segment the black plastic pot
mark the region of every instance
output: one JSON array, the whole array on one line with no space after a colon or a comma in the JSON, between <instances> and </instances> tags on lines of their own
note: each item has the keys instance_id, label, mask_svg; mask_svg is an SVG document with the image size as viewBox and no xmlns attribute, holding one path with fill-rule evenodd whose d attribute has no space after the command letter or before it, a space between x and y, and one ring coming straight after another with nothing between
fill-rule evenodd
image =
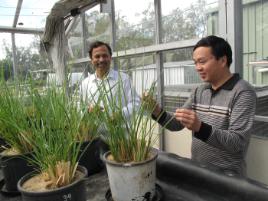
<instances>
[{"instance_id":1,"label":"black plastic pot","mask_svg":"<svg viewBox=\"0 0 268 201\"><path fill-rule=\"evenodd\" d=\"M4 139L0 137L0 153L5 150L4 149L3 147L7 146L7 144ZM0 135L1 135L1 134L0 133Z\"/></svg>"},{"instance_id":2,"label":"black plastic pot","mask_svg":"<svg viewBox=\"0 0 268 201\"><path fill-rule=\"evenodd\" d=\"M18 192L17 187L17 183L21 177L30 172L34 170L33 166L29 165L25 157L29 157L32 155L28 153L29 154L20 155L8 156L0 154L0 164L2 168L3 173L4 181L5 192L12 192L10 193Z\"/></svg>"},{"instance_id":3,"label":"black plastic pot","mask_svg":"<svg viewBox=\"0 0 268 201\"><path fill-rule=\"evenodd\" d=\"M97 138L90 142L90 141L83 142L81 146L81 150L78 158L79 160L79 165L83 166L87 169L88 173L88 176L92 175L101 171L105 166L105 165L101 159L101 157L107 150L108 152L108 145L99 138Z\"/></svg>"},{"instance_id":4,"label":"black plastic pot","mask_svg":"<svg viewBox=\"0 0 268 201\"><path fill-rule=\"evenodd\" d=\"M81 166L78 166L77 170L81 172L82 172L83 176L69 185L56 189L50 190L43 192L33 192L27 191L22 188L24 182L31 178L35 173L36 172L33 172L29 173L21 178L18 183L18 189L21 193L23 201L68 201L72 200L77 201L86 201L86 187L85 178L87 174L87 169Z\"/></svg>"}]
</instances>

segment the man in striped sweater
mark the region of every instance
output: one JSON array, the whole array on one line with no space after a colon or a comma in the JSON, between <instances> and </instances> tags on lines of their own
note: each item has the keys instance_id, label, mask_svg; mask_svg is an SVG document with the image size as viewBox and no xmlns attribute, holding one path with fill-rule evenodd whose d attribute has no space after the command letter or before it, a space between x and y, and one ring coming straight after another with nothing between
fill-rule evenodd
<instances>
[{"instance_id":1,"label":"man in striped sweater","mask_svg":"<svg viewBox=\"0 0 268 201\"><path fill-rule=\"evenodd\" d=\"M224 171L246 176L246 169L245 156L247 151L250 138L251 130L253 124L256 104L256 94L253 87L247 82L240 78L238 74L232 74L229 68L232 62L232 51L230 45L223 39L216 36L208 36L200 40L195 46L193 50L193 58L197 71L204 83L197 87L193 92L182 108L177 109L173 115L163 111L158 104L152 115L154 119L158 119L159 124L167 126L165 127L172 131L178 131L185 127L191 130L193 134L192 147L192 159L201 163L209 165L209 164L216 165Z\"/></svg>"}]
</instances>

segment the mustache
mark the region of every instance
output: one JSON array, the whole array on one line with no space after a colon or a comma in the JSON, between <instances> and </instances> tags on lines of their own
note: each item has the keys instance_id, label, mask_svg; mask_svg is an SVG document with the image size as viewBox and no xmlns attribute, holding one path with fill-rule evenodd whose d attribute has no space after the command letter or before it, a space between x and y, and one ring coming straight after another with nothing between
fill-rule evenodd
<instances>
[{"instance_id":1,"label":"mustache","mask_svg":"<svg viewBox=\"0 0 268 201\"><path fill-rule=\"evenodd\" d=\"M104 65L108 65L110 63L108 62L100 62L95 65L97 66Z\"/></svg>"}]
</instances>

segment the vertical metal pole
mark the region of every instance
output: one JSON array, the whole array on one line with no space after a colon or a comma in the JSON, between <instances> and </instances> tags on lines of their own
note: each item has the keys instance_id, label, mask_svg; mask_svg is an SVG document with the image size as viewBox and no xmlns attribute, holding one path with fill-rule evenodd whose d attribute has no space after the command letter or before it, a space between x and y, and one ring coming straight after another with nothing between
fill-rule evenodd
<instances>
[{"instance_id":1,"label":"vertical metal pole","mask_svg":"<svg viewBox=\"0 0 268 201\"><path fill-rule=\"evenodd\" d=\"M242 0L229 0L227 6L228 15L227 28L228 30L227 35L227 39L231 46L233 51L233 63L230 68L232 72L237 73L239 73L242 77L243 75L243 24L243 19L242 14L243 16L243 11Z\"/></svg>"},{"instance_id":2,"label":"vertical metal pole","mask_svg":"<svg viewBox=\"0 0 268 201\"><path fill-rule=\"evenodd\" d=\"M233 52L233 63L230 68L231 72L235 73L239 73L242 77L243 73L243 21L242 14L243 16L243 11L242 0L219 0L219 35L227 40L230 44L232 48Z\"/></svg>"},{"instance_id":3,"label":"vertical metal pole","mask_svg":"<svg viewBox=\"0 0 268 201\"><path fill-rule=\"evenodd\" d=\"M87 56L86 49L86 36L85 21L85 14L84 12L79 16L81 16L82 28L82 58L86 57Z\"/></svg>"},{"instance_id":4,"label":"vertical metal pole","mask_svg":"<svg viewBox=\"0 0 268 201\"><path fill-rule=\"evenodd\" d=\"M113 51L114 52L115 52L116 34L115 14L114 0L106 0L105 4L104 2L100 4L100 12L103 13L107 13L109 14L110 24L111 25L110 28L110 45ZM116 63L113 59L113 63L114 69L117 69L117 66L114 64Z\"/></svg>"},{"instance_id":5,"label":"vertical metal pole","mask_svg":"<svg viewBox=\"0 0 268 201\"><path fill-rule=\"evenodd\" d=\"M219 3L219 21L218 19L219 27L219 36L225 39L227 38L227 0L220 0L218 1Z\"/></svg>"},{"instance_id":6,"label":"vertical metal pole","mask_svg":"<svg viewBox=\"0 0 268 201\"><path fill-rule=\"evenodd\" d=\"M81 16L82 26L82 58L84 58L90 55L87 54L87 50L86 52L87 49L86 44L87 46L86 39L86 25L85 16L85 12L84 12L79 16ZM87 77L88 75L89 69L85 67L89 66L87 65L89 64L83 64L84 72L84 76Z\"/></svg>"},{"instance_id":7,"label":"vertical metal pole","mask_svg":"<svg viewBox=\"0 0 268 201\"><path fill-rule=\"evenodd\" d=\"M111 12L109 14L110 18L111 30L111 40L110 38L111 43L111 47L113 51L114 52L115 52L116 36L116 31L115 16L115 11L114 0L110 0L111 2ZM116 63L114 59L113 60L113 66L116 71L118 67L117 68Z\"/></svg>"},{"instance_id":8,"label":"vertical metal pole","mask_svg":"<svg viewBox=\"0 0 268 201\"><path fill-rule=\"evenodd\" d=\"M17 67L16 48L15 37L15 33L11 33L12 48L13 64L13 79L17 79L18 74L17 73ZM15 28L17 24L20 13L23 0L18 0L17 3L17 5L15 13L12 27Z\"/></svg>"},{"instance_id":9,"label":"vertical metal pole","mask_svg":"<svg viewBox=\"0 0 268 201\"><path fill-rule=\"evenodd\" d=\"M13 78L14 80L17 79L18 74L17 73L17 59L16 50L15 37L15 33L11 33L12 49L12 53L13 59L12 57L13 65Z\"/></svg>"},{"instance_id":10,"label":"vertical metal pole","mask_svg":"<svg viewBox=\"0 0 268 201\"><path fill-rule=\"evenodd\" d=\"M156 52L155 55L156 62L157 76L157 100L159 104L163 107L164 107L164 97L163 99L164 93L163 94L164 88L164 78L163 57L162 52ZM162 42L162 32L161 13L161 0L154 0L155 18L155 30L156 28L155 43L157 44L161 44ZM160 133L160 137L159 146L160 150L165 150L165 142L164 133L162 129L158 131L162 133Z\"/></svg>"}]
</instances>

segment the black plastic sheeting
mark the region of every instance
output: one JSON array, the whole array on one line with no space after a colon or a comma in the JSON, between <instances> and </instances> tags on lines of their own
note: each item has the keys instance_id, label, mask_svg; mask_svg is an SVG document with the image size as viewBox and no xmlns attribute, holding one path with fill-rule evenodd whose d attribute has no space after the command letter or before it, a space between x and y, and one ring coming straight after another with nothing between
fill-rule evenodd
<instances>
[{"instance_id":1,"label":"black plastic sheeting","mask_svg":"<svg viewBox=\"0 0 268 201\"><path fill-rule=\"evenodd\" d=\"M165 194L165 200L170 201L268 201L268 186L250 179L242 178L242 177L225 174L214 167L210 167L194 162L189 159L178 157L176 154L160 153L157 160L157 172L158 184L162 187Z\"/></svg>"},{"instance_id":2,"label":"black plastic sheeting","mask_svg":"<svg viewBox=\"0 0 268 201\"><path fill-rule=\"evenodd\" d=\"M268 201L268 186L252 180L226 174L218 170L217 168L196 163L190 160L191 159L182 158L176 155L163 152L160 152L157 159L157 184L161 189L161 200L164 201ZM86 181L87 187L87 201L106 201L105 195L107 194L109 188L108 177L104 169L102 172L88 177ZM21 196L9 195L4 193L0 193L0 201L22 201ZM1 172L0 168L0 179L2 179Z\"/></svg>"}]
</instances>

